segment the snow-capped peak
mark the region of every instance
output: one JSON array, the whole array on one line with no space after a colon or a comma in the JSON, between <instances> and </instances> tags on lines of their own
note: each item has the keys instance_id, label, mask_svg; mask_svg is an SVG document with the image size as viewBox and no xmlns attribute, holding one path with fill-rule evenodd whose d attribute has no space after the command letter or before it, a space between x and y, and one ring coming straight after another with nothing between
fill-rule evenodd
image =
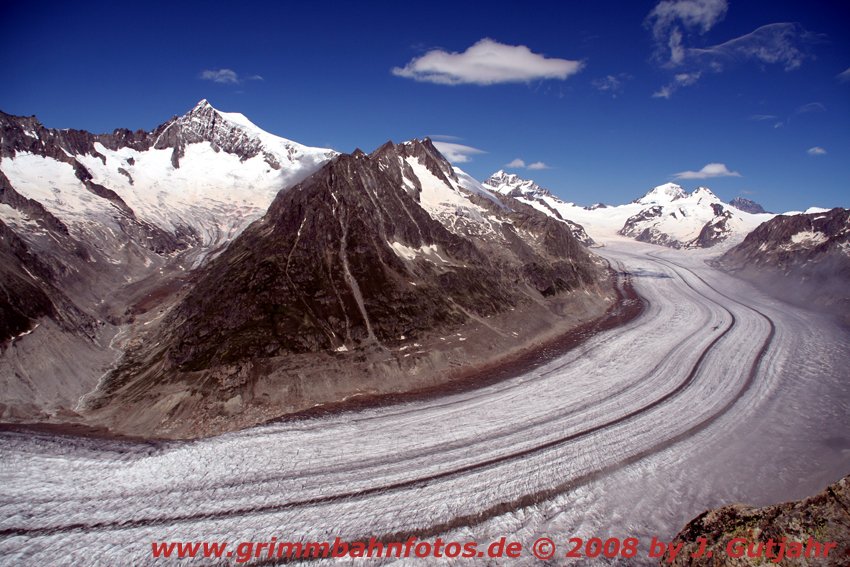
<instances>
[{"instance_id":1,"label":"snow-capped peak","mask_svg":"<svg viewBox=\"0 0 850 567\"><path fill-rule=\"evenodd\" d=\"M198 110L202 110L208 108L212 108L210 109L215 110L206 98L200 100L190 112L193 112Z\"/></svg>"},{"instance_id":2,"label":"snow-capped peak","mask_svg":"<svg viewBox=\"0 0 850 567\"><path fill-rule=\"evenodd\" d=\"M213 107L207 99L202 99L185 115L173 119L158 131L154 146L157 150L169 147L178 147L178 153L175 157L175 167L179 167L179 161L186 144L208 142L218 149L239 156L243 161L261 154L267 163L274 169L284 169L308 154L315 154L319 161L325 161L337 153L333 151L321 148L310 148L267 132L249 120L245 115L235 112L222 112Z\"/></svg>"},{"instance_id":3,"label":"snow-capped peak","mask_svg":"<svg viewBox=\"0 0 850 567\"><path fill-rule=\"evenodd\" d=\"M641 198L634 202L641 204L666 204L678 199L685 198L687 194L682 187L677 184L670 182L658 186L650 190Z\"/></svg>"},{"instance_id":4,"label":"snow-capped peak","mask_svg":"<svg viewBox=\"0 0 850 567\"><path fill-rule=\"evenodd\" d=\"M704 199L707 202L721 202L719 198L709 189L706 187L698 187L688 196L692 199L699 201Z\"/></svg>"},{"instance_id":5,"label":"snow-capped peak","mask_svg":"<svg viewBox=\"0 0 850 567\"><path fill-rule=\"evenodd\" d=\"M483 184L499 193L512 196L527 195L531 194L540 195L547 195L551 194L547 190L542 188L532 180L526 180L515 174L508 173L503 170L499 170L490 176Z\"/></svg>"}]
</instances>

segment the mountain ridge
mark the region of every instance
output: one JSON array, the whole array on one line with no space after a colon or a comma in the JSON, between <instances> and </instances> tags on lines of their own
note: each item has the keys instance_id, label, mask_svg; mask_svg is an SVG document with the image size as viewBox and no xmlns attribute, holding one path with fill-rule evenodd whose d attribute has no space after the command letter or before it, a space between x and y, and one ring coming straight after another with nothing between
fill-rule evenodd
<instances>
[{"instance_id":1,"label":"mountain ridge","mask_svg":"<svg viewBox=\"0 0 850 567\"><path fill-rule=\"evenodd\" d=\"M622 236L649 243L676 248L707 248L726 241L740 238L773 215L754 215L725 204L709 188L700 186L689 193L676 183L668 182L652 188L642 196L627 204L584 207L562 200L547 190L543 190L534 182L500 170L486 182L491 189L502 194L511 194L518 199L548 214L578 227L587 235L585 242L602 241Z\"/></svg>"},{"instance_id":2,"label":"mountain ridge","mask_svg":"<svg viewBox=\"0 0 850 567\"><path fill-rule=\"evenodd\" d=\"M562 330L604 310L613 298L604 263L576 241L566 225L510 199L492 200L461 186L460 177L428 139L384 144L369 155L361 151L338 155L311 176L279 194L266 213L201 270L193 287L130 348L87 405L92 415L128 432L142 426L172 437L219 431L225 415L237 407L242 426L354 395L398 392L442 382L474 363L495 359L557 329ZM157 406L157 400L171 400L167 406Z\"/></svg>"}]
</instances>

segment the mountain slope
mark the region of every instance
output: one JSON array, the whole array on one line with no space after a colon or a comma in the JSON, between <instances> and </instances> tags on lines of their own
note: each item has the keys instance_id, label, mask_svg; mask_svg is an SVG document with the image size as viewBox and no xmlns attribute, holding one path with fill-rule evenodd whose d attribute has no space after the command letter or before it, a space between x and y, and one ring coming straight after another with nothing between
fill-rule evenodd
<instances>
[{"instance_id":1,"label":"mountain slope","mask_svg":"<svg viewBox=\"0 0 850 567\"><path fill-rule=\"evenodd\" d=\"M770 292L793 303L831 312L840 316L846 322L850 323L850 209L837 208L823 212L789 216L780 215L754 229L740 244L726 252L717 262L719 266L755 283Z\"/></svg>"},{"instance_id":2,"label":"mountain slope","mask_svg":"<svg viewBox=\"0 0 850 567\"><path fill-rule=\"evenodd\" d=\"M762 214L766 212L762 206L753 200L741 197L735 197L728 204L742 211L754 214Z\"/></svg>"},{"instance_id":3,"label":"mountain slope","mask_svg":"<svg viewBox=\"0 0 850 567\"><path fill-rule=\"evenodd\" d=\"M119 129L110 134L92 134L84 131L47 129L34 117L21 117L0 113L0 253L5 261L0 273L2 323L0 327L0 390L6 403L0 414L27 414L47 406L73 408L82 394L91 390L120 347L120 337L135 318L169 298L187 281L189 271L226 246L244 227L264 213L278 191L310 174L335 154L329 150L306 147L262 131L240 114L218 112L204 99L184 116L173 118L151 132Z\"/></svg>"},{"instance_id":4,"label":"mountain slope","mask_svg":"<svg viewBox=\"0 0 850 567\"><path fill-rule=\"evenodd\" d=\"M592 246L596 244L581 225L566 218L560 213L558 209L575 207L572 203L563 202L546 189L542 188L532 181L523 179L516 175L499 170L484 182L489 189L500 194L512 197L537 209L567 224L575 237L586 246Z\"/></svg>"},{"instance_id":5,"label":"mountain slope","mask_svg":"<svg viewBox=\"0 0 850 567\"><path fill-rule=\"evenodd\" d=\"M589 253L572 235L568 226L509 198L503 201L467 185L427 139L397 144L388 143L370 154L340 155L301 183L279 194L267 212L199 273L197 283L173 309L151 325L90 400L91 416L123 431L148 429L170 437L203 434L255 423L290 412L356 395L405 391L445 381L480 363L489 362L602 312L613 298L603 262Z\"/></svg>"}]
</instances>

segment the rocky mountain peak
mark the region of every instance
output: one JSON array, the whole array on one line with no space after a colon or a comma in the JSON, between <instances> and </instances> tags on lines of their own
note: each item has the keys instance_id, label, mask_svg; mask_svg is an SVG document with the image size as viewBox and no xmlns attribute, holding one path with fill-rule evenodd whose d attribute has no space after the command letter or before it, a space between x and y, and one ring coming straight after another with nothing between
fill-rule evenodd
<instances>
[{"instance_id":1,"label":"rocky mountain peak","mask_svg":"<svg viewBox=\"0 0 850 567\"><path fill-rule=\"evenodd\" d=\"M179 168L181 159L185 154L187 145L195 143L207 142L217 151L222 151L239 156L242 162L260 155L272 169L279 170L297 159L304 153L304 147L292 141L271 134L261 129L241 113L222 112L213 107L206 99L202 99L188 112L182 116L175 117L156 129L152 134L154 149L162 149L173 148L171 161L174 168ZM331 157L335 152L327 150L327 157Z\"/></svg>"},{"instance_id":2,"label":"rocky mountain peak","mask_svg":"<svg viewBox=\"0 0 850 567\"><path fill-rule=\"evenodd\" d=\"M761 214L766 213L765 209L758 203L749 199L741 197L736 197L728 203L739 210L753 214Z\"/></svg>"}]
</instances>

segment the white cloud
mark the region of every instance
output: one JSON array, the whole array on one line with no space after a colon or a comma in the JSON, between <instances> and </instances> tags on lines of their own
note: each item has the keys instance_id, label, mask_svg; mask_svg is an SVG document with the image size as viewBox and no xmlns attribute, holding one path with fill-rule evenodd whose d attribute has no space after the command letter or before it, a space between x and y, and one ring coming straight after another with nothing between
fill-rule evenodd
<instances>
[{"instance_id":1,"label":"white cloud","mask_svg":"<svg viewBox=\"0 0 850 567\"><path fill-rule=\"evenodd\" d=\"M485 151L469 146L461 144L441 141L432 141L433 145L440 151L447 160L453 163L465 163L471 161L470 156L483 154L487 153Z\"/></svg>"},{"instance_id":2,"label":"white cloud","mask_svg":"<svg viewBox=\"0 0 850 567\"><path fill-rule=\"evenodd\" d=\"M701 72L693 72L691 73L679 73L674 76L674 80L661 88L652 95L653 98L662 98L669 99L675 91L684 86L689 86L697 82L701 76Z\"/></svg>"},{"instance_id":3,"label":"white cloud","mask_svg":"<svg viewBox=\"0 0 850 567\"><path fill-rule=\"evenodd\" d=\"M580 71L583 65L581 61L551 58L532 52L528 47L520 45L516 46L503 44L485 37L461 53L434 49L419 57L414 58L403 67L396 67L391 70L394 75L419 81L450 85L464 84L491 85L501 83L520 83L540 79L564 79Z\"/></svg>"},{"instance_id":4,"label":"white cloud","mask_svg":"<svg viewBox=\"0 0 850 567\"><path fill-rule=\"evenodd\" d=\"M531 170L540 170L551 169L551 167L545 163L541 161L531 162L533 163L528 163L524 160L520 158L516 158L507 164L505 164L505 167L517 169L518 168L525 168Z\"/></svg>"},{"instance_id":5,"label":"white cloud","mask_svg":"<svg viewBox=\"0 0 850 567\"><path fill-rule=\"evenodd\" d=\"M671 26L678 22L688 28L698 28L703 33L709 31L713 26L724 18L728 7L727 0L663 0L657 4L647 17L647 21L652 21L653 32L657 35L662 34Z\"/></svg>"},{"instance_id":6,"label":"white cloud","mask_svg":"<svg viewBox=\"0 0 850 567\"><path fill-rule=\"evenodd\" d=\"M749 117L750 120L759 121L776 120L777 116L775 115L763 114L754 114Z\"/></svg>"},{"instance_id":7,"label":"white cloud","mask_svg":"<svg viewBox=\"0 0 850 567\"><path fill-rule=\"evenodd\" d=\"M263 77L259 75L253 75L246 78L242 78L232 69L223 68L219 69L205 70L200 73L200 78L222 84L239 84L249 80L258 80L262 81Z\"/></svg>"},{"instance_id":8,"label":"white cloud","mask_svg":"<svg viewBox=\"0 0 850 567\"><path fill-rule=\"evenodd\" d=\"M687 58L704 62L707 64L712 62L719 64L719 60L753 60L767 64L782 64L787 71L799 68L810 55L807 48L809 44L817 40L817 36L806 31L801 25L794 23L775 23L760 27L752 32L717 45L704 48L692 48L687 50Z\"/></svg>"},{"instance_id":9,"label":"white cloud","mask_svg":"<svg viewBox=\"0 0 850 567\"><path fill-rule=\"evenodd\" d=\"M835 76L839 81L844 82L850 82L850 68L849 68Z\"/></svg>"},{"instance_id":10,"label":"white cloud","mask_svg":"<svg viewBox=\"0 0 850 567\"><path fill-rule=\"evenodd\" d=\"M683 61L685 53L682 44L683 30L688 31L692 30L704 34L725 17L728 7L727 0L663 0L656 5L646 18L645 24L651 28L655 40L658 53L663 53L665 45L670 52L669 59L671 64L676 65Z\"/></svg>"},{"instance_id":11,"label":"white cloud","mask_svg":"<svg viewBox=\"0 0 850 567\"><path fill-rule=\"evenodd\" d=\"M740 173L734 171L730 171L724 163L709 163L700 170L698 171L685 171L674 174L674 179L703 179L719 177L741 177Z\"/></svg>"},{"instance_id":12,"label":"white cloud","mask_svg":"<svg viewBox=\"0 0 850 567\"><path fill-rule=\"evenodd\" d=\"M824 148L817 146L810 148L807 150L807 154L813 156L823 155L827 154L827 152Z\"/></svg>"},{"instance_id":13,"label":"white cloud","mask_svg":"<svg viewBox=\"0 0 850 567\"><path fill-rule=\"evenodd\" d=\"M670 50L670 62L676 65L680 64L683 61L685 53L682 43L682 32L677 28L670 33L670 37L668 41L668 46Z\"/></svg>"}]
</instances>

